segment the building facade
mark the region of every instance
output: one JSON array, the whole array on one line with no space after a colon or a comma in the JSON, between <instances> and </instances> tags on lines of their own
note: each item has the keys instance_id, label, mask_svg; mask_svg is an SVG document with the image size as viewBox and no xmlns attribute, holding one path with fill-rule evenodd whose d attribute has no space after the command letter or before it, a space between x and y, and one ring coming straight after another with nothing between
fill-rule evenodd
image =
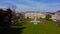
<instances>
[{"instance_id":1,"label":"building facade","mask_svg":"<svg viewBox=\"0 0 60 34\"><path fill-rule=\"evenodd\" d=\"M46 14L45 12L25 12L24 16L25 14L25 18L29 17L30 18L34 18L34 17L38 18L42 17L40 18L45 18Z\"/></svg>"}]
</instances>

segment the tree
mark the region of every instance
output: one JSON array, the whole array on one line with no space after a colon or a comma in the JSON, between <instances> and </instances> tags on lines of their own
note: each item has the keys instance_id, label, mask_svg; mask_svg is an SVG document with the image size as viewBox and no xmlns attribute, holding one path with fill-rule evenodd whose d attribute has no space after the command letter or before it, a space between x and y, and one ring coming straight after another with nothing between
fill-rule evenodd
<instances>
[{"instance_id":1,"label":"tree","mask_svg":"<svg viewBox=\"0 0 60 34\"><path fill-rule=\"evenodd\" d=\"M12 18L13 24L11 25L23 25L21 24L23 20L24 22L24 14L20 13L15 13L15 16L14 14Z\"/></svg>"},{"instance_id":2,"label":"tree","mask_svg":"<svg viewBox=\"0 0 60 34\"><path fill-rule=\"evenodd\" d=\"M19 13L20 19L24 19L24 14L23 13Z\"/></svg>"},{"instance_id":3,"label":"tree","mask_svg":"<svg viewBox=\"0 0 60 34\"><path fill-rule=\"evenodd\" d=\"M49 14L47 14L45 18L47 20L51 20L50 17L51 19L51 15Z\"/></svg>"},{"instance_id":4,"label":"tree","mask_svg":"<svg viewBox=\"0 0 60 34\"><path fill-rule=\"evenodd\" d=\"M41 21L44 19L41 17L39 18L37 19Z\"/></svg>"},{"instance_id":5,"label":"tree","mask_svg":"<svg viewBox=\"0 0 60 34\"><path fill-rule=\"evenodd\" d=\"M20 24L24 24L26 21L25 17L24 19L24 14L23 13L19 13L19 16L16 18L20 18L18 20Z\"/></svg>"},{"instance_id":6,"label":"tree","mask_svg":"<svg viewBox=\"0 0 60 34\"><path fill-rule=\"evenodd\" d=\"M17 5L10 5L7 7L13 9L11 10L15 12L17 7L15 6Z\"/></svg>"},{"instance_id":7,"label":"tree","mask_svg":"<svg viewBox=\"0 0 60 34\"><path fill-rule=\"evenodd\" d=\"M12 22L11 23L12 17L13 13L12 15L12 11L9 7L6 11L2 9L0 9L0 34L13 34L11 33L16 34L21 34L23 28L24 29L26 27L23 27L17 28L13 26L13 28L11 27L10 26Z\"/></svg>"},{"instance_id":8,"label":"tree","mask_svg":"<svg viewBox=\"0 0 60 34\"><path fill-rule=\"evenodd\" d=\"M12 13L11 15L12 11L9 7L5 12L3 9L0 9L0 26L6 28L7 28L11 25L12 21L11 23Z\"/></svg>"}]
</instances>

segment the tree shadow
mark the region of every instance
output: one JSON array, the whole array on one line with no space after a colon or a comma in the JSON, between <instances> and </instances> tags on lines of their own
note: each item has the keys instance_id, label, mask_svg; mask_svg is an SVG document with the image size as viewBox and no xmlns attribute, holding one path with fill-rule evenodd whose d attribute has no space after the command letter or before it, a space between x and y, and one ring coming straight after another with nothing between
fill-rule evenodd
<instances>
[{"instance_id":1,"label":"tree shadow","mask_svg":"<svg viewBox=\"0 0 60 34\"><path fill-rule=\"evenodd\" d=\"M21 28L0 28L0 34L21 34L23 29L25 29L25 27Z\"/></svg>"}]
</instances>

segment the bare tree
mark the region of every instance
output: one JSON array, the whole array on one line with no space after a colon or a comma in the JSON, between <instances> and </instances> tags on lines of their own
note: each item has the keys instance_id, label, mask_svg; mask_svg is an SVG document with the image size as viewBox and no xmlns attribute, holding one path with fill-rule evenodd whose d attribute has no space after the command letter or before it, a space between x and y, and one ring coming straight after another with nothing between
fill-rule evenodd
<instances>
[{"instance_id":1,"label":"bare tree","mask_svg":"<svg viewBox=\"0 0 60 34\"><path fill-rule=\"evenodd\" d=\"M11 10L15 12L17 7L15 6L17 5L10 5L7 7L13 9Z\"/></svg>"}]
</instances>

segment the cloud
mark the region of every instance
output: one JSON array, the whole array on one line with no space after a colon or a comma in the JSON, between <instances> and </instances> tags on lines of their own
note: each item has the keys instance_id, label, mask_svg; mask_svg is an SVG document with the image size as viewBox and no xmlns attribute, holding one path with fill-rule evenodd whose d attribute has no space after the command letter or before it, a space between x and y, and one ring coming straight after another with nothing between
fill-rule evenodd
<instances>
[{"instance_id":1,"label":"cloud","mask_svg":"<svg viewBox=\"0 0 60 34\"><path fill-rule=\"evenodd\" d=\"M16 5L18 9L16 10L25 11L36 11L35 7L33 7L21 4L16 4Z\"/></svg>"},{"instance_id":2,"label":"cloud","mask_svg":"<svg viewBox=\"0 0 60 34\"><path fill-rule=\"evenodd\" d=\"M13 1L11 0L7 0L3 3L11 3L10 4L10 5L14 5L13 4L17 6L17 10L20 11L52 11L50 12L55 11L56 11L60 9L60 3L59 2L55 3L56 2L50 3L52 2L48 3L45 3L41 1L41 2L36 1L32 0L19 0L15 1L17 0ZM46 0L45 0L43 1L48 1ZM9 4L6 4L8 5L9 5Z\"/></svg>"},{"instance_id":3,"label":"cloud","mask_svg":"<svg viewBox=\"0 0 60 34\"><path fill-rule=\"evenodd\" d=\"M59 9L60 5L59 7L60 3L48 3L38 2L30 0L23 0L21 1L25 2L24 4L20 4L19 3L20 7L19 5L20 10L29 11L30 9L30 11L32 10L35 11L33 10L38 11L52 11L50 12L55 11L60 9L60 7ZM27 3L26 5L25 3L26 3ZM20 6L22 5L24 6ZM58 8L57 6L58 4Z\"/></svg>"},{"instance_id":4,"label":"cloud","mask_svg":"<svg viewBox=\"0 0 60 34\"><path fill-rule=\"evenodd\" d=\"M44 11L46 7L47 8L45 4L32 1L28 0L24 0L24 2L27 2L27 5L23 4L17 4L20 6L16 6L20 8L20 10L29 11L39 11L44 9ZM28 5L29 4L31 5Z\"/></svg>"}]
</instances>

